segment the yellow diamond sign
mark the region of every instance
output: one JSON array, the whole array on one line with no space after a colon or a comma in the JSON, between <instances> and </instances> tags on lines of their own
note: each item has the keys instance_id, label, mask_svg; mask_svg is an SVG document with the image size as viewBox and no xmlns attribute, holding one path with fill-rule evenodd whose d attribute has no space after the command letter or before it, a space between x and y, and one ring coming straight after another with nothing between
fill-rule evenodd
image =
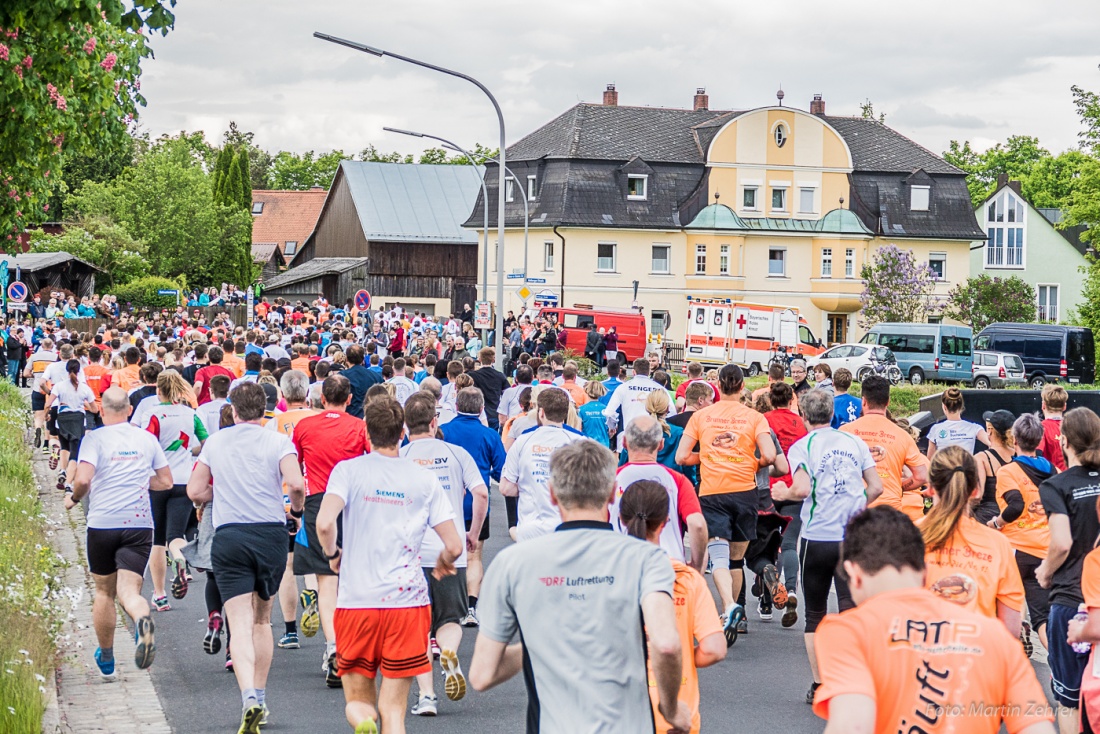
<instances>
[{"instance_id":1,"label":"yellow diamond sign","mask_svg":"<svg viewBox=\"0 0 1100 734\"><path fill-rule=\"evenodd\" d=\"M526 301L532 294L529 288L525 285L524 285L517 289L516 293L522 300Z\"/></svg>"}]
</instances>

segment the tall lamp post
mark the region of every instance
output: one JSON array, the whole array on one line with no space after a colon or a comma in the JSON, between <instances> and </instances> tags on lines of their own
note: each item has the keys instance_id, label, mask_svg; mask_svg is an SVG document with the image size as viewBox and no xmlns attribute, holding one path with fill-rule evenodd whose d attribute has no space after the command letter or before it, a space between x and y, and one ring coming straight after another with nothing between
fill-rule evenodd
<instances>
[{"instance_id":1,"label":"tall lamp post","mask_svg":"<svg viewBox=\"0 0 1100 734\"><path fill-rule=\"evenodd\" d=\"M506 152L505 125L502 111L496 99L485 85L469 75L416 59L356 42L317 32L313 32L314 37L379 57L388 57L462 79L474 84L488 97L494 108L498 118L499 134L498 221L497 273L496 294L497 313L496 364L497 368L503 370L504 360L504 351L502 346L504 342L504 265Z\"/></svg>"}]
</instances>

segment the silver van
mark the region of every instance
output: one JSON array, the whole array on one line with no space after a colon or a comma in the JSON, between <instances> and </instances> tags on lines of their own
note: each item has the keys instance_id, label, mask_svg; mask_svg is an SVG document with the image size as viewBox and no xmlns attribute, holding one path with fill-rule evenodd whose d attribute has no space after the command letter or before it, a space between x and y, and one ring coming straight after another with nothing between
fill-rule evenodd
<instances>
[{"instance_id":1,"label":"silver van","mask_svg":"<svg viewBox=\"0 0 1100 734\"><path fill-rule=\"evenodd\" d=\"M973 386L980 389L997 388L1003 388L1013 386L1027 386L1023 362L1017 354L974 350L973 354L972 381Z\"/></svg>"}]
</instances>

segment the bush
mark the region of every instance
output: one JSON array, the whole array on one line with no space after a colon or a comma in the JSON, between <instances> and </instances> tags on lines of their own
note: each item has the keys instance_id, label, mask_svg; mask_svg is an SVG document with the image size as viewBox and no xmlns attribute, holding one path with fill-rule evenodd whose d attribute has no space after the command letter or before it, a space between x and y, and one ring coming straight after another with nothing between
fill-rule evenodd
<instances>
[{"instance_id":1,"label":"bush","mask_svg":"<svg viewBox=\"0 0 1100 734\"><path fill-rule=\"evenodd\" d=\"M182 295L183 286L178 282L165 278L153 276L139 278L115 289L114 293L120 304L130 304L133 309L149 308L153 309L168 308L174 308L177 304L176 295L159 295L158 291L162 289L175 289L180 290Z\"/></svg>"}]
</instances>

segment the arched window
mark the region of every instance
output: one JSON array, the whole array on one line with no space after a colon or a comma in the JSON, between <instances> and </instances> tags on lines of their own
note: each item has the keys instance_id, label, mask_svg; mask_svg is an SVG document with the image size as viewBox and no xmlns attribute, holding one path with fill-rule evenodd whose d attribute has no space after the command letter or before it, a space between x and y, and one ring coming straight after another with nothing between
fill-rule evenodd
<instances>
[{"instance_id":1,"label":"arched window","mask_svg":"<svg viewBox=\"0 0 1100 734\"><path fill-rule=\"evenodd\" d=\"M778 147L782 148L787 140L788 136L788 132L785 123L778 123L774 129L774 139L777 146Z\"/></svg>"}]
</instances>

